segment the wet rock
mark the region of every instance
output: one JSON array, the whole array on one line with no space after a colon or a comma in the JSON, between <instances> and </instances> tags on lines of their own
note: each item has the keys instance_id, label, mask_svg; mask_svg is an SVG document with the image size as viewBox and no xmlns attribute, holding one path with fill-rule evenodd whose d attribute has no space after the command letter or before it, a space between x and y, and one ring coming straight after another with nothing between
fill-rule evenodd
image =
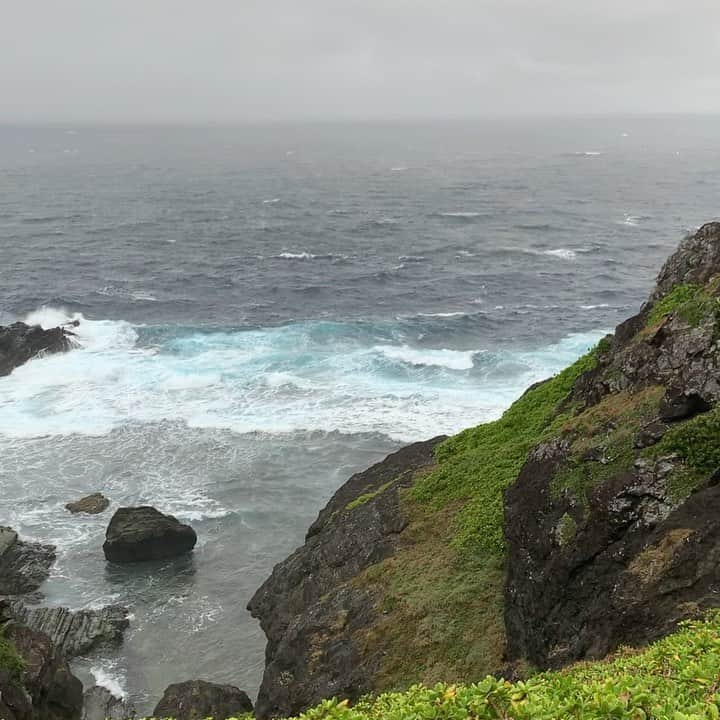
<instances>
[{"instance_id":1,"label":"wet rock","mask_svg":"<svg viewBox=\"0 0 720 720\"><path fill-rule=\"evenodd\" d=\"M22 322L18 322L8 326L0 326L0 376L8 375L17 367L38 356L71 350L73 343L72 334L68 329L57 327L46 331L38 325L30 326Z\"/></svg>"},{"instance_id":2,"label":"wet rock","mask_svg":"<svg viewBox=\"0 0 720 720\"><path fill-rule=\"evenodd\" d=\"M106 533L106 538L103 548L106 559L112 562L125 563L142 561L167 559L192 551L197 541L196 533L190 526L180 523L176 518L162 513L150 506L119 508L111 520Z\"/></svg>"},{"instance_id":3,"label":"wet rock","mask_svg":"<svg viewBox=\"0 0 720 720\"><path fill-rule=\"evenodd\" d=\"M55 560L55 546L21 541L14 529L7 527L0 527L0 594L11 596L34 593L47 578L51 567Z\"/></svg>"},{"instance_id":4,"label":"wet rock","mask_svg":"<svg viewBox=\"0 0 720 720\"><path fill-rule=\"evenodd\" d=\"M435 465L434 448L443 437L405 447L365 471L352 476L335 494L309 529L305 544L274 569L271 576L254 595L247 608L259 620L268 639L265 671L256 706L256 714L259 718L292 716L328 697L354 698L373 689L373 682L381 657L365 655L357 640L358 632L373 625L381 614L376 599L367 591L352 585L352 579L370 566L392 555L408 522L400 508L398 490L411 484L415 474Z\"/></svg>"},{"instance_id":5,"label":"wet rock","mask_svg":"<svg viewBox=\"0 0 720 720\"><path fill-rule=\"evenodd\" d=\"M135 707L123 699L114 695L107 689L100 686L93 686L84 693L83 702L84 700L82 720L132 720L137 714Z\"/></svg>"},{"instance_id":6,"label":"wet rock","mask_svg":"<svg viewBox=\"0 0 720 720\"><path fill-rule=\"evenodd\" d=\"M109 507L110 501L101 493L95 493L74 502L68 503L65 506L67 510L74 514L82 513L87 514L100 514Z\"/></svg>"},{"instance_id":7,"label":"wet rock","mask_svg":"<svg viewBox=\"0 0 720 720\"><path fill-rule=\"evenodd\" d=\"M68 657L74 657L105 644L118 644L122 642L124 630L129 626L128 609L120 606L109 606L98 609L73 611L60 607L27 607L22 602L16 601L10 605L9 612L15 620L34 630L46 634L63 654Z\"/></svg>"},{"instance_id":8,"label":"wet rock","mask_svg":"<svg viewBox=\"0 0 720 720\"><path fill-rule=\"evenodd\" d=\"M225 720L229 718L252 712L253 706L246 693L230 685L221 685L199 680L192 680L168 686L162 698L154 710L154 716L158 718L172 718L176 720L200 720L211 717L215 720Z\"/></svg>"},{"instance_id":9,"label":"wet rock","mask_svg":"<svg viewBox=\"0 0 720 720\"><path fill-rule=\"evenodd\" d=\"M54 645L48 636L12 621L6 626L5 633L7 638L14 646L18 654L24 660L24 669L22 673L21 682L32 702L34 720L81 720L83 696L82 684L71 672L67 661L63 655Z\"/></svg>"}]
</instances>

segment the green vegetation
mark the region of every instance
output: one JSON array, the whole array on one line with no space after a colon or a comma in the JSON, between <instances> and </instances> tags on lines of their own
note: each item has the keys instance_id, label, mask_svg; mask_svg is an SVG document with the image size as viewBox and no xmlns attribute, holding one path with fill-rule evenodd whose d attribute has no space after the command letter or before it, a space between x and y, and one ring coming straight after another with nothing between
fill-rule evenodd
<instances>
[{"instance_id":1,"label":"green vegetation","mask_svg":"<svg viewBox=\"0 0 720 720\"><path fill-rule=\"evenodd\" d=\"M540 674L524 682L512 683L490 677L471 685L438 684L433 687L415 685L402 693L390 693L363 699L351 707L347 701L327 700L300 716L303 720L645 720L718 720L720 716L720 613L712 613L704 620L684 624L678 632L656 643L640 653L626 651L607 661L579 664L565 671Z\"/></svg>"},{"instance_id":2,"label":"green vegetation","mask_svg":"<svg viewBox=\"0 0 720 720\"><path fill-rule=\"evenodd\" d=\"M625 392L607 396L599 403L564 423L561 428L561 434L571 443L568 461L552 482L555 495L568 491L584 504L588 491L623 471L631 468L636 455L633 446L635 435L646 422L654 417L664 390L660 387L654 386L633 394Z\"/></svg>"},{"instance_id":3,"label":"green vegetation","mask_svg":"<svg viewBox=\"0 0 720 720\"><path fill-rule=\"evenodd\" d=\"M377 488L376 490L368 492L358 497L346 505L345 510L350 511L366 503L379 495L389 488L393 484L394 480L392 480Z\"/></svg>"},{"instance_id":4,"label":"green vegetation","mask_svg":"<svg viewBox=\"0 0 720 720\"><path fill-rule=\"evenodd\" d=\"M504 552L502 495L504 490L516 479L529 451L547 433L558 411L559 404L566 398L576 379L583 373L596 367L594 350L553 378L532 387L506 411L499 420L468 429L442 443L437 450L438 468L420 480L414 487L414 497L438 510L457 500L466 501L455 518L456 532L451 542L454 549L461 551L484 550L496 557Z\"/></svg>"},{"instance_id":5,"label":"green vegetation","mask_svg":"<svg viewBox=\"0 0 720 720\"><path fill-rule=\"evenodd\" d=\"M650 456L658 457L676 454L684 461L684 471L675 473L670 490L677 499L685 497L703 480L711 473L720 468L720 406L712 410L672 427L658 444L651 448Z\"/></svg>"},{"instance_id":6,"label":"green vegetation","mask_svg":"<svg viewBox=\"0 0 720 720\"><path fill-rule=\"evenodd\" d=\"M717 289L715 282L711 282L705 287L694 284L683 284L675 286L672 290L655 304L648 318L648 325L653 326L657 324L665 317L672 314L676 314L691 326L696 327L709 315L713 314L717 317L720 307L715 293Z\"/></svg>"},{"instance_id":7,"label":"green vegetation","mask_svg":"<svg viewBox=\"0 0 720 720\"><path fill-rule=\"evenodd\" d=\"M560 519L559 523L556 530L557 534L557 541L560 546L564 546L570 543L574 538L577 532L577 523L573 517L566 512Z\"/></svg>"},{"instance_id":8,"label":"green vegetation","mask_svg":"<svg viewBox=\"0 0 720 720\"><path fill-rule=\"evenodd\" d=\"M6 671L15 681L19 682L24 668L24 663L17 653L13 645L4 635L4 630L0 629L0 670Z\"/></svg>"}]
</instances>

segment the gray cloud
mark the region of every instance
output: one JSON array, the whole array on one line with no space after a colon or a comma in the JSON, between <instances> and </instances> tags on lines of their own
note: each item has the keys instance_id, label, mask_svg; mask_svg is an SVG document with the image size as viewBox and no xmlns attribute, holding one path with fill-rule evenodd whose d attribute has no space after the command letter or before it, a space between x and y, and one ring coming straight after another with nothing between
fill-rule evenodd
<instances>
[{"instance_id":1,"label":"gray cloud","mask_svg":"<svg viewBox=\"0 0 720 720\"><path fill-rule=\"evenodd\" d=\"M574 0L279 0L62 0L0 0L0 121L231 122L297 119L483 115L493 113L720 112L720 3L713 0L613 0L593 3Z\"/></svg>"}]
</instances>

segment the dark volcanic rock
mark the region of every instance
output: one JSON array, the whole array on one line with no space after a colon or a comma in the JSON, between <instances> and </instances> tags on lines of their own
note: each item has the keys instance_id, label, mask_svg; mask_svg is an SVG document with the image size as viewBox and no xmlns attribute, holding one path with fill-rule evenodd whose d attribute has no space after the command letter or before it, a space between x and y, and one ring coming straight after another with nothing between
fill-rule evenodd
<instances>
[{"instance_id":1,"label":"dark volcanic rock","mask_svg":"<svg viewBox=\"0 0 720 720\"><path fill-rule=\"evenodd\" d=\"M259 618L268 640L265 671L255 711L259 718L293 715L327 697L335 696L354 698L371 690L373 677L381 658L364 656L355 639L356 632L373 624L378 616L376 598L349 582L363 570L392 554L407 523L399 506L398 489L410 485L415 475L434 464L434 449L442 437L403 448L369 469L350 478L336 493L310 528L304 545L275 567L271 576L254 595L248 606L253 616Z\"/></svg>"},{"instance_id":2,"label":"dark volcanic rock","mask_svg":"<svg viewBox=\"0 0 720 720\"><path fill-rule=\"evenodd\" d=\"M195 546L197 539L196 533L190 526L180 523L176 518L162 513L150 506L119 508L111 520L106 533L106 539L103 548L106 559L113 562L126 563L139 561L168 559L191 551Z\"/></svg>"},{"instance_id":3,"label":"dark volcanic rock","mask_svg":"<svg viewBox=\"0 0 720 720\"><path fill-rule=\"evenodd\" d=\"M0 376L9 374L17 367L38 356L71 350L73 344L71 332L61 327L45 330L38 325L30 326L22 322L18 322L8 326L0 326Z\"/></svg>"},{"instance_id":4,"label":"dark volcanic rock","mask_svg":"<svg viewBox=\"0 0 720 720\"><path fill-rule=\"evenodd\" d=\"M45 633L65 656L74 657L102 645L109 643L116 644L122 642L124 630L129 626L128 610L120 606L109 606L96 610L82 610L74 612L62 607L26 607L21 601L13 601L5 613L0 606L0 616L9 616L32 629Z\"/></svg>"},{"instance_id":5,"label":"dark volcanic rock","mask_svg":"<svg viewBox=\"0 0 720 720\"><path fill-rule=\"evenodd\" d=\"M101 493L94 493L77 501L66 504L65 508L74 514L80 513L91 514L97 514L101 513L109 507L110 501Z\"/></svg>"},{"instance_id":6,"label":"dark volcanic rock","mask_svg":"<svg viewBox=\"0 0 720 720\"><path fill-rule=\"evenodd\" d=\"M6 637L15 647L25 665L22 675L22 684L32 700L33 720L80 720L82 709L83 694L81 682L71 673L67 660L47 636L17 623L11 622L6 627Z\"/></svg>"},{"instance_id":7,"label":"dark volcanic rock","mask_svg":"<svg viewBox=\"0 0 720 720\"><path fill-rule=\"evenodd\" d=\"M55 560L55 547L51 545L46 545L21 541L13 529L6 527L0 527L0 595L21 595L35 592L48 577L50 568Z\"/></svg>"},{"instance_id":8,"label":"dark volcanic rock","mask_svg":"<svg viewBox=\"0 0 720 720\"><path fill-rule=\"evenodd\" d=\"M524 658L541 667L557 667L578 659L601 658L621 644L640 645L670 632L679 621L720 603L720 475L711 473L688 498L673 490L673 480L683 476L684 468L678 456L643 452L658 443L669 429L657 419L648 423L637 416L638 428L632 425L632 414L590 432L586 424L580 432L581 446L595 450L579 458L569 456L572 436L565 442L539 446L531 452L517 480L505 495L505 536L508 549L505 617L510 659ZM639 391L656 392L658 419L676 425L720 403L720 348L717 343L719 319L712 304L692 323L673 313L651 328L645 321L623 326L599 360L597 368L578 379L570 398L581 408L592 408L607 398L606 408L632 408ZM655 291L639 317L647 319L654 303L678 283L703 283L720 273L720 223L712 223L684 242L663 268ZM568 486L559 491L554 481L568 470L577 478L593 477L592 460L611 463L613 457L624 458L607 467L579 494ZM632 445L622 450L622 430L633 433ZM616 446L604 447L602 438L616 431ZM714 442L697 435L695 442ZM599 437L599 450L592 443Z\"/></svg>"},{"instance_id":9,"label":"dark volcanic rock","mask_svg":"<svg viewBox=\"0 0 720 720\"><path fill-rule=\"evenodd\" d=\"M155 708L153 713L156 718L172 718L176 720L203 720L210 717L214 720L225 720L229 718L252 712L253 708L252 704L246 693L233 686L216 684L200 680L194 680L171 685L166 689L162 698Z\"/></svg>"},{"instance_id":10,"label":"dark volcanic rock","mask_svg":"<svg viewBox=\"0 0 720 720\"><path fill-rule=\"evenodd\" d=\"M84 693L83 715L82 720L131 720L137 716L135 707L121 698L116 697L106 688L99 686L93 686Z\"/></svg>"},{"instance_id":11,"label":"dark volcanic rock","mask_svg":"<svg viewBox=\"0 0 720 720\"><path fill-rule=\"evenodd\" d=\"M33 720L33 712L32 701L26 690L5 670L0 670L0 717L3 720Z\"/></svg>"}]
</instances>

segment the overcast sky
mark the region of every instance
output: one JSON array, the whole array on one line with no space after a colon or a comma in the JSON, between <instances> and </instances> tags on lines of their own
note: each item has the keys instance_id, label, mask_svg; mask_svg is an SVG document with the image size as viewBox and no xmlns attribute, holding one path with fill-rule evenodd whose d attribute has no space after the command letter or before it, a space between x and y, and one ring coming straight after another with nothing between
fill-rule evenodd
<instances>
[{"instance_id":1,"label":"overcast sky","mask_svg":"<svg viewBox=\"0 0 720 720\"><path fill-rule=\"evenodd\" d=\"M486 114L646 112L720 112L720 0L262 0L0 0L0 122L253 122L270 120L481 116Z\"/></svg>"}]
</instances>

